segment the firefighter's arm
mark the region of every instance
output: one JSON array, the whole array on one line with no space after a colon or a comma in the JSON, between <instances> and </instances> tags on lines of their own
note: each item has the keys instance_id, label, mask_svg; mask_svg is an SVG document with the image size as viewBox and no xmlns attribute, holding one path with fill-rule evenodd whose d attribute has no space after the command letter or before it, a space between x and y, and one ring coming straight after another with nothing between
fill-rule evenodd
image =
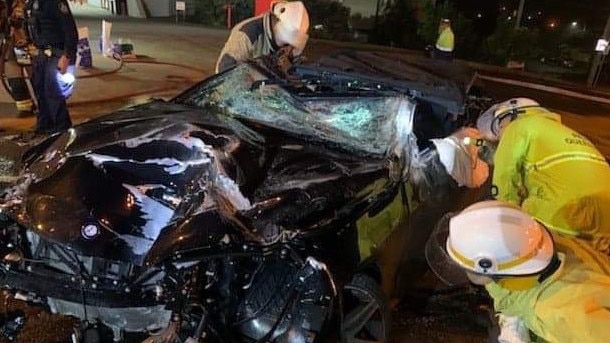
<instances>
[{"instance_id":1,"label":"firefighter's arm","mask_svg":"<svg viewBox=\"0 0 610 343\"><path fill-rule=\"evenodd\" d=\"M509 202L520 206L527 195L524 186L523 174L529 141L527 138L527 133L519 129L515 126L506 129L502 136L494 157L493 187L492 192L496 199L502 201ZM517 124L512 122L511 126Z\"/></svg>"},{"instance_id":2,"label":"firefighter's arm","mask_svg":"<svg viewBox=\"0 0 610 343\"><path fill-rule=\"evenodd\" d=\"M56 0L57 2L58 16L62 29L64 36L64 50L63 55L67 57L70 61L70 64L75 64L76 60L77 49L78 39L78 33L75 21L70 9L66 0Z\"/></svg>"},{"instance_id":3,"label":"firefighter's arm","mask_svg":"<svg viewBox=\"0 0 610 343\"><path fill-rule=\"evenodd\" d=\"M218 73L228 69L253 57L252 52L253 48L252 43L246 34L238 30L233 32L232 32L221 53L217 62L216 71Z\"/></svg>"}]
</instances>

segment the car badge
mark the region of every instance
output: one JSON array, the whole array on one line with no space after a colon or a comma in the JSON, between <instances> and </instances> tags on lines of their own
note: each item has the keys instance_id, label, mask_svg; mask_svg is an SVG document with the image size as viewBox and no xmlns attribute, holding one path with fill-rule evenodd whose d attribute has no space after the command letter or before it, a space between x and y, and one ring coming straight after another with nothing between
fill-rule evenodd
<instances>
[{"instance_id":1,"label":"car badge","mask_svg":"<svg viewBox=\"0 0 610 343\"><path fill-rule=\"evenodd\" d=\"M96 237L100 234L100 230L98 226L94 224L86 224L82 226L81 230L81 234L85 239L90 240L94 239Z\"/></svg>"}]
</instances>

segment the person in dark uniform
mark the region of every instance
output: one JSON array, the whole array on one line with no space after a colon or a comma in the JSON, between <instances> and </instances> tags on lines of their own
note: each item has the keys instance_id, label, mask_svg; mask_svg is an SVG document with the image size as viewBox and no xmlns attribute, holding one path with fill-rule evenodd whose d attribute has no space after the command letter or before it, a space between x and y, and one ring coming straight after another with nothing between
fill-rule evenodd
<instances>
[{"instance_id":1,"label":"person in dark uniform","mask_svg":"<svg viewBox=\"0 0 610 343\"><path fill-rule=\"evenodd\" d=\"M36 132L48 134L64 131L72 126L66 102L67 97L71 96L74 80L74 66L76 62L78 37L76 24L66 0L28 0L27 8L28 24L28 33L35 48L31 50L32 60L32 85L38 102L39 112L37 118Z\"/></svg>"}]
</instances>

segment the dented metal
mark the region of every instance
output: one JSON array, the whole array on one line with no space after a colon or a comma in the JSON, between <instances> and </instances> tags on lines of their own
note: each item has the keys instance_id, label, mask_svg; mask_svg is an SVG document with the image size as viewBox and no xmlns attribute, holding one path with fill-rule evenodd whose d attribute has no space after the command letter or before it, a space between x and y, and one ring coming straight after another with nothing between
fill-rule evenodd
<instances>
[{"instance_id":1,"label":"dented metal","mask_svg":"<svg viewBox=\"0 0 610 343\"><path fill-rule=\"evenodd\" d=\"M157 101L120 111L77 126L32 148L25 156L21 179L4 192L0 205L10 231L3 241L27 242L19 248L33 263L30 269L14 268L4 276L3 284L46 297L53 310L83 318L89 313L116 330L140 331L169 325L171 311L180 313L195 300L203 308L211 307L215 321L231 326L229 318L240 318L239 328L256 341L274 327L279 330L274 337L301 332L313 316L321 320L337 309L332 308L338 285L348 282L359 261L355 222L396 195L403 183L413 181L413 168L423 167L414 128L418 101L397 91L332 92L305 79L301 85L285 84L260 62L254 61L208 79L170 102ZM294 283L301 293L287 297L288 288L282 288L289 302L298 300L293 319L278 326L268 319L284 313L278 309L259 308L258 298L269 277ZM46 285L36 284L33 279L42 275L49 277ZM303 303L310 303L307 314L299 314ZM136 322L133 317L146 314Z\"/></svg>"}]
</instances>

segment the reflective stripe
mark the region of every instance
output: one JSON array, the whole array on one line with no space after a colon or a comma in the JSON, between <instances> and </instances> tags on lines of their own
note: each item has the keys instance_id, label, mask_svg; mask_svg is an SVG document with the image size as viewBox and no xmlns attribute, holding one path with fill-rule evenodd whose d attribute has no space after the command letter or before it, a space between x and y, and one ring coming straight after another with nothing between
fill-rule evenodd
<instances>
[{"instance_id":1,"label":"reflective stripe","mask_svg":"<svg viewBox=\"0 0 610 343\"><path fill-rule=\"evenodd\" d=\"M549 156L535 163L528 165L526 168L527 171L536 170L541 170L553 167L555 165L570 161L587 161L604 165L609 165L603 156L591 153L579 152L570 152L568 153L562 153Z\"/></svg>"},{"instance_id":2,"label":"reflective stripe","mask_svg":"<svg viewBox=\"0 0 610 343\"><path fill-rule=\"evenodd\" d=\"M498 264L497 271L506 270L515 267L524 263L533 258L537 253L537 249L533 249L529 253L512 261L507 262ZM475 261L468 258L464 256L458 252L449 244L449 248L456 259L461 263L475 270Z\"/></svg>"},{"instance_id":3,"label":"reflective stripe","mask_svg":"<svg viewBox=\"0 0 610 343\"><path fill-rule=\"evenodd\" d=\"M608 265L606 257L595 250L587 243L582 242L577 239L570 240L574 245L580 249L579 253L581 255L587 255L598 268L608 275L610 275L610 267ZM578 257L579 255L577 252L575 252ZM579 257L582 259L582 256Z\"/></svg>"},{"instance_id":4,"label":"reflective stripe","mask_svg":"<svg viewBox=\"0 0 610 343\"><path fill-rule=\"evenodd\" d=\"M452 52L453 50L453 48L447 48L443 47L438 44L436 44L436 48L441 51L446 52Z\"/></svg>"},{"instance_id":5,"label":"reflective stripe","mask_svg":"<svg viewBox=\"0 0 610 343\"><path fill-rule=\"evenodd\" d=\"M19 111L27 111L32 110L33 105L33 101L30 99L26 100L16 101L16 106Z\"/></svg>"}]
</instances>

